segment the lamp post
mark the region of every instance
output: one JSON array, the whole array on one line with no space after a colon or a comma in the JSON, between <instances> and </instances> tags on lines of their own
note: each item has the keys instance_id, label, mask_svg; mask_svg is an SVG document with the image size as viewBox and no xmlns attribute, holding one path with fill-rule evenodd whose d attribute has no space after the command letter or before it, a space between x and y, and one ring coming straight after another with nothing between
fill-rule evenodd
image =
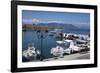
<instances>
[{"instance_id":1,"label":"lamp post","mask_svg":"<svg viewBox=\"0 0 100 73\"><path fill-rule=\"evenodd\" d=\"M42 40L40 41L41 45L41 51L40 49L41 54L40 52L41 57L40 55L40 60L41 62L44 58L43 53L43 38L44 40L47 36L48 30L37 30L37 35L38 39Z\"/></svg>"}]
</instances>

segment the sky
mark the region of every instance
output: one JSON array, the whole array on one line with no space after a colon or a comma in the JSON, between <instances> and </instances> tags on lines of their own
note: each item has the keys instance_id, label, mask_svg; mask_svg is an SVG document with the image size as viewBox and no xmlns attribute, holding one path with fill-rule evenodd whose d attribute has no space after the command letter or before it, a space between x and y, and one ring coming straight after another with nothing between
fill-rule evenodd
<instances>
[{"instance_id":1,"label":"sky","mask_svg":"<svg viewBox=\"0 0 100 73\"><path fill-rule=\"evenodd\" d=\"M90 14L88 13L82 13L68 12L59 12L45 11L41 11L27 10L22 10L22 22L25 23L31 24L34 23L38 24L39 23L49 23L54 22L59 23L72 24L78 27L90 27Z\"/></svg>"}]
</instances>

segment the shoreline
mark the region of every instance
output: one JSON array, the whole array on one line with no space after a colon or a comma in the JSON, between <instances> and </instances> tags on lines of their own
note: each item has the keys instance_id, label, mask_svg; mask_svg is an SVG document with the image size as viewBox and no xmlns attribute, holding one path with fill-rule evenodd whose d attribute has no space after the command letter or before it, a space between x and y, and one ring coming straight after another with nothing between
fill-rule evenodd
<instances>
[{"instance_id":1,"label":"shoreline","mask_svg":"<svg viewBox=\"0 0 100 73\"><path fill-rule=\"evenodd\" d=\"M84 52L76 53L68 55L64 55L62 58L58 57L56 58L52 57L52 58L45 59L42 61L38 60L28 61L27 62L41 62L54 61L64 61L77 60L83 60L90 59L90 52L88 51L89 52ZM26 63L26 62L22 62L25 63Z\"/></svg>"}]
</instances>

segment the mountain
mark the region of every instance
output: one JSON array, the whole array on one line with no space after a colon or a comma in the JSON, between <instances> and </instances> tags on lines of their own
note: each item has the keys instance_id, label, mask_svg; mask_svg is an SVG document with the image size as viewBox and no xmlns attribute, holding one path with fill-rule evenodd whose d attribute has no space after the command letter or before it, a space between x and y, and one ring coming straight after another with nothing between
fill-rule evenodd
<instances>
[{"instance_id":1,"label":"mountain","mask_svg":"<svg viewBox=\"0 0 100 73\"><path fill-rule=\"evenodd\" d=\"M49 23L46 25L57 27L62 27L66 29L79 29L79 28L71 24L58 23Z\"/></svg>"},{"instance_id":2,"label":"mountain","mask_svg":"<svg viewBox=\"0 0 100 73\"><path fill-rule=\"evenodd\" d=\"M81 29L71 24L58 23L41 23L38 25L42 25L52 27L56 27L54 28L58 27L62 27L63 29L63 31L67 31L71 30L76 31Z\"/></svg>"},{"instance_id":3,"label":"mountain","mask_svg":"<svg viewBox=\"0 0 100 73\"><path fill-rule=\"evenodd\" d=\"M61 23L53 22L51 23L38 23L38 25L48 26L49 27L59 28L63 28L63 32L69 32L73 31L71 32L78 31L76 32L83 31L89 31L89 28L85 27L87 28L81 27L76 26L72 24Z\"/></svg>"}]
</instances>

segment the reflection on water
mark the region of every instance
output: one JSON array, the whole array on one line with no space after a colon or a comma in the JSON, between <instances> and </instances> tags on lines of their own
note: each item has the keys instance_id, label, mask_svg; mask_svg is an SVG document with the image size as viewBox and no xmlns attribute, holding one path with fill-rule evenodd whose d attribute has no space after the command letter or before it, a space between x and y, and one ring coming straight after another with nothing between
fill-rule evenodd
<instances>
[{"instance_id":1,"label":"reflection on water","mask_svg":"<svg viewBox=\"0 0 100 73\"><path fill-rule=\"evenodd\" d=\"M52 55L50 53L51 49L57 46L58 44L55 42L63 39L54 38L56 37L48 35L46 35L48 36L44 38L42 42L42 48L41 45L41 39L38 38L37 36L38 36L36 31L30 30L26 30L28 31L23 31L22 34L22 50L24 50L28 49L28 44L30 43L34 43L34 47L39 50L42 50L42 54L43 58L47 58L45 59L52 57ZM61 45L59 46L61 46L65 47L64 46L63 44ZM87 31L83 32L86 33L86 32ZM76 33L75 30L74 32ZM82 33L81 30L80 32ZM77 32L78 34L78 31ZM24 59L24 58L23 57L23 59Z\"/></svg>"},{"instance_id":2,"label":"reflection on water","mask_svg":"<svg viewBox=\"0 0 100 73\"><path fill-rule=\"evenodd\" d=\"M34 31L26 31L22 33L22 46L23 50L24 50L28 48L28 44L30 43L34 43L34 47L39 50L41 50L41 38L40 40L37 36L37 33ZM56 40L58 39L56 39L52 36L46 36L48 37L44 38L42 42L43 42L42 45L42 51L44 58L48 58L52 56L50 54L50 50L52 47L56 47L57 45Z\"/></svg>"}]
</instances>

